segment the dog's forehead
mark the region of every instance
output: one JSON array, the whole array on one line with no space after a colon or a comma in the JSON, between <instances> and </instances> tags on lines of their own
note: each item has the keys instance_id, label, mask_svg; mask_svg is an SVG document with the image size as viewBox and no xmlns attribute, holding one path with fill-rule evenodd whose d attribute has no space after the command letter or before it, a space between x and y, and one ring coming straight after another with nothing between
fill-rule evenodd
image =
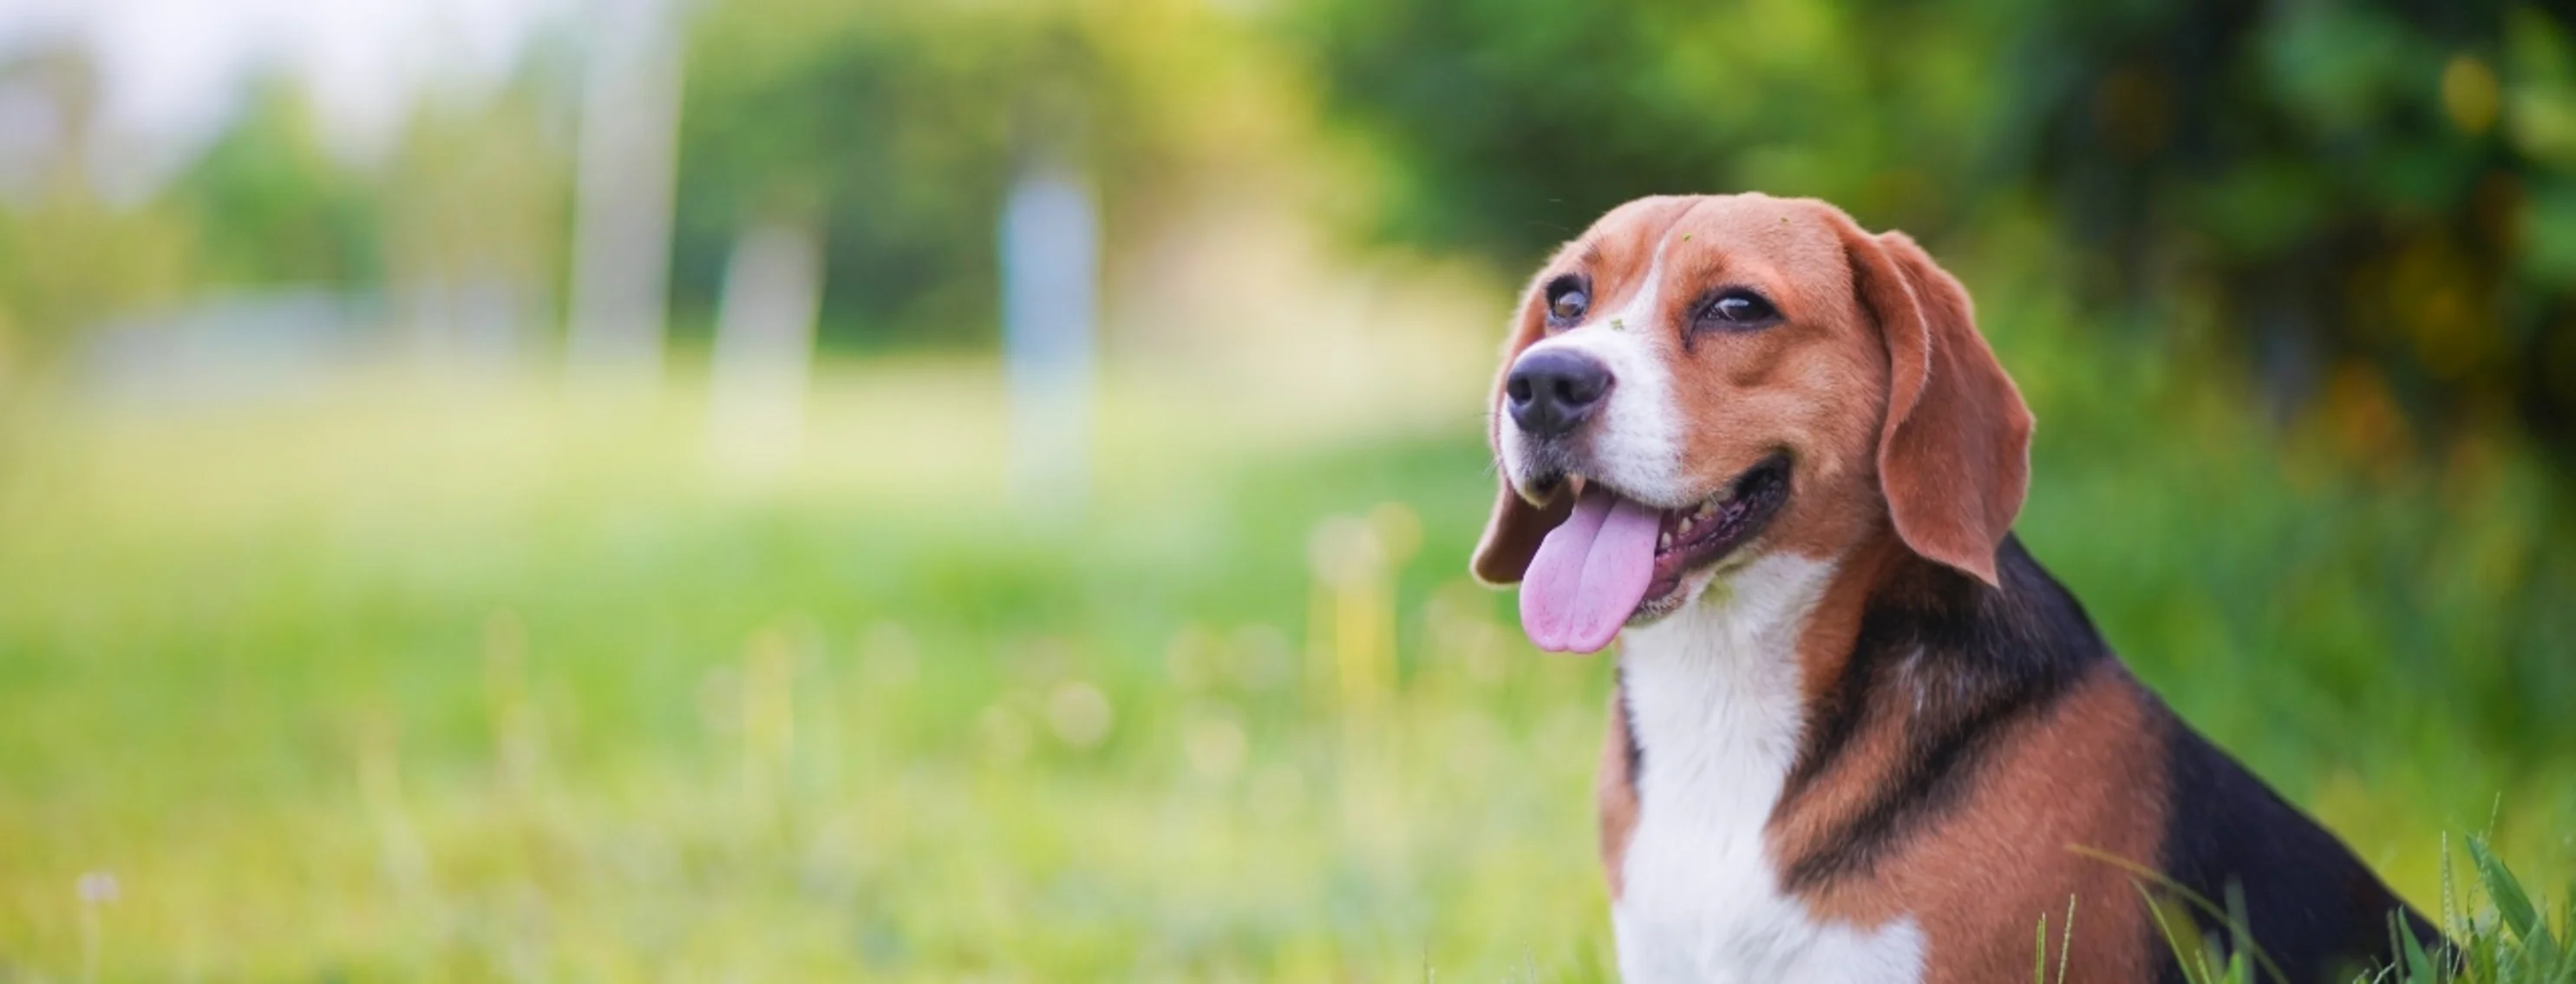
<instances>
[{"instance_id":1,"label":"dog's forehead","mask_svg":"<svg viewBox=\"0 0 2576 984\"><path fill-rule=\"evenodd\" d=\"M1830 212L1816 202L1750 193L1720 196L1657 197L1634 200L1611 210L1586 231L1571 250L1584 265L1616 273L1642 272L1660 257L1670 267L1730 259L1751 261L1782 270L1840 271L1841 244Z\"/></svg>"},{"instance_id":2,"label":"dog's forehead","mask_svg":"<svg viewBox=\"0 0 2576 984\"><path fill-rule=\"evenodd\" d=\"M1665 234L1696 204L1697 199L1684 196L1655 196L1628 201L1603 215L1565 250L1566 255L1582 266L1615 270L1633 268L1642 270L1650 263Z\"/></svg>"},{"instance_id":3,"label":"dog's forehead","mask_svg":"<svg viewBox=\"0 0 2576 984\"><path fill-rule=\"evenodd\" d=\"M1825 208L1810 200L1777 198L1756 194L1705 197L1677 219L1674 238L1689 236L1688 242L1713 248L1732 249L1785 256L1838 248L1838 239Z\"/></svg>"}]
</instances>

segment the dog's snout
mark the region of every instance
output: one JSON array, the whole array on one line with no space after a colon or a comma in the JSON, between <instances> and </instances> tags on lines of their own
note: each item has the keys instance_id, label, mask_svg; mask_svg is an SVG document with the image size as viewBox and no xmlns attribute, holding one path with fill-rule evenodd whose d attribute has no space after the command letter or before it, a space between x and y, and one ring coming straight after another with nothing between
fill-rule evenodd
<instances>
[{"instance_id":1,"label":"dog's snout","mask_svg":"<svg viewBox=\"0 0 2576 984\"><path fill-rule=\"evenodd\" d=\"M1517 361L1506 379L1506 404L1513 419L1523 432L1540 438L1566 434L1596 413L1615 380L1606 364L1588 354L1561 350L1534 352Z\"/></svg>"}]
</instances>

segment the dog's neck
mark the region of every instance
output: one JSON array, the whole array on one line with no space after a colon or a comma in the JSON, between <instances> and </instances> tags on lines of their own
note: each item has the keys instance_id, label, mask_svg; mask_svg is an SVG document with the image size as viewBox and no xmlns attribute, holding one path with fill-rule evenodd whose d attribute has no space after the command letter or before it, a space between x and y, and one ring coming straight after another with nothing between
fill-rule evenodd
<instances>
[{"instance_id":1,"label":"dog's neck","mask_svg":"<svg viewBox=\"0 0 2576 984\"><path fill-rule=\"evenodd\" d=\"M1653 769L1654 751L1665 745L1684 765L1703 755L1721 755L1742 767L1784 768L1783 787L1738 787L1771 801L1799 798L1807 785L1838 766L1857 729L1899 727L1917 717L1947 725L1976 719L2062 685L2107 651L2079 606L2010 539L1998 550L1999 565L2018 587L2000 591L1916 555L1885 535L1826 560L1786 552L1765 554L1715 580L1697 599L1655 624L1627 630L1621 664L1622 692L1647 781L1693 782L1692 776Z\"/></svg>"},{"instance_id":2,"label":"dog's neck","mask_svg":"<svg viewBox=\"0 0 2576 984\"><path fill-rule=\"evenodd\" d=\"M1797 754L1806 699L1797 645L1836 571L1834 562L1783 553L1766 555L1714 581L1698 598L1659 622L1627 631L1620 667L1624 697L1646 771L1639 785L1659 793L1696 789L1725 790L1720 798L1725 812L1762 811L1738 818L1758 829Z\"/></svg>"},{"instance_id":3,"label":"dog's neck","mask_svg":"<svg viewBox=\"0 0 2576 984\"><path fill-rule=\"evenodd\" d=\"M1889 543L1869 543L1832 561L1781 553L1760 556L1712 585L1695 601L1654 625L1629 630L1621 664L1621 686L1632 757L1629 767L1645 823L1688 819L1707 837L1761 844L1767 826L1784 867L1779 887L1792 893L1812 890L1867 854L1848 850L1847 821L1865 812L1911 808L1910 791L1974 763L1975 738L2041 706L2110 654L2079 606L2008 537L1997 556L2007 586L1995 589Z\"/></svg>"},{"instance_id":4,"label":"dog's neck","mask_svg":"<svg viewBox=\"0 0 2576 984\"><path fill-rule=\"evenodd\" d=\"M1836 562L1779 553L1759 557L1711 585L1698 599L1653 625L1628 630L1620 668L1639 817L1621 860L1623 889L1613 912L1622 940L1622 971L1633 980L1705 980L1720 967L1741 970L1744 979L1911 980L1922 962L1921 937L1909 924L1863 927L1817 920L1784 886L1765 833L1802 754L1812 702L1798 650L1829 595L1840 596Z\"/></svg>"}]
</instances>

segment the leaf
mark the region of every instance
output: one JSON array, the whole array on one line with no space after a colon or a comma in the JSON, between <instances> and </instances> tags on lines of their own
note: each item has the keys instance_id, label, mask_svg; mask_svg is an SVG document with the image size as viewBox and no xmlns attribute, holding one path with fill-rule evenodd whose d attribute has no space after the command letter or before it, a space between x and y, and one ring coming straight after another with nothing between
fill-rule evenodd
<instances>
[{"instance_id":1,"label":"leaf","mask_svg":"<svg viewBox=\"0 0 2576 984\"><path fill-rule=\"evenodd\" d=\"M2389 915L2390 930L2406 967L2404 979L2409 984L2437 984L2442 978L2414 933L2409 930L2401 913L2393 910Z\"/></svg>"},{"instance_id":2,"label":"leaf","mask_svg":"<svg viewBox=\"0 0 2576 984\"><path fill-rule=\"evenodd\" d=\"M2521 945L2521 964L2546 972L2560 963L2559 947L2552 933L2535 908L2526 892L2509 870L2489 850L2483 838L2472 836L2467 841L2472 858L2479 869L2481 880L2506 927L2512 931Z\"/></svg>"},{"instance_id":3,"label":"leaf","mask_svg":"<svg viewBox=\"0 0 2576 984\"><path fill-rule=\"evenodd\" d=\"M2034 971L2032 980L2037 984L2046 984L2047 919L2046 913L2042 913L2039 918L2036 931L2036 946L2034 960Z\"/></svg>"}]
</instances>

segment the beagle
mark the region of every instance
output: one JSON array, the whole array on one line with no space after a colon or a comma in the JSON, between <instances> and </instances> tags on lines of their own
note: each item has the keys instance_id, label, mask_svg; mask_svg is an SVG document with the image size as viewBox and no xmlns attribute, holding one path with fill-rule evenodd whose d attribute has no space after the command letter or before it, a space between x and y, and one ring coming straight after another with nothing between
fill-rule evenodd
<instances>
[{"instance_id":1,"label":"beagle","mask_svg":"<svg viewBox=\"0 0 2576 984\"><path fill-rule=\"evenodd\" d=\"M1541 649L1591 653L1624 635L1596 797L1621 972L1627 981L2027 981L2042 917L2067 981L2181 981L2158 920L2194 919L2209 941L2246 948L2265 980L2315 981L2387 961L2399 927L2433 947L2441 938L2339 842L2181 721L2123 667L2077 603L2009 533L2025 495L2031 412L1975 327L1966 291L1903 233L1872 234L1820 201L1750 195L1644 198L1611 211L1544 266L1521 303L1495 390L1491 434L1504 483L1472 568L1488 584L1519 583L1522 625ZM2243 915L2228 921L2185 901L2184 890ZM2071 950L2056 946L2072 906Z\"/></svg>"}]
</instances>

